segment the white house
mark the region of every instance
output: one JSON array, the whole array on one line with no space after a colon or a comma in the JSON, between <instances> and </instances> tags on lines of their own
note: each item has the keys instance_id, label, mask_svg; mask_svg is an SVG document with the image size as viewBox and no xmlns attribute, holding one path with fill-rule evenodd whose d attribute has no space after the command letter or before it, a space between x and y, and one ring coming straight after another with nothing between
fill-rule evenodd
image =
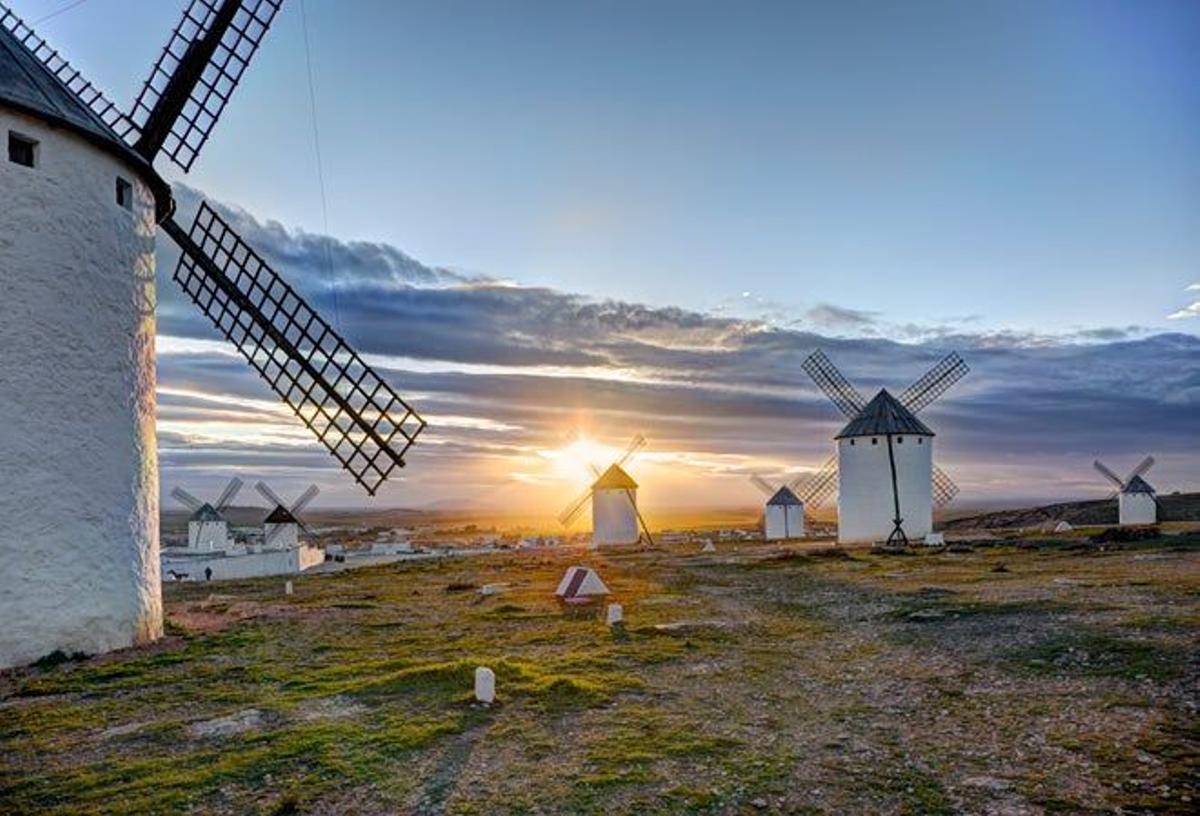
<instances>
[{"instance_id":1,"label":"white house","mask_svg":"<svg viewBox=\"0 0 1200 816\"><path fill-rule=\"evenodd\" d=\"M174 209L169 187L153 168L71 93L4 26L0 26L0 384L0 514L5 520L0 539L0 668L28 663L54 651L95 653L156 639L163 631L158 557L159 483L155 428L155 225Z\"/></svg>"},{"instance_id":2,"label":"white house","mask_svg":"<svg viewBox=\"0 0 1200 816\"><path fill-rule=\"evenodd\" d=\"M638 543L640 536L636 505L637 484L620 465L614 464L592 485L593 547Z\"/></svg>"},{"instance_id":3,"label":"white house","mask_svg":"<svg viewBox=\"0 0 1200 816\"><path fill-rule=\"evenodd\" d=\"M1140 476L1135 476L1127 482L1118 495L1118 513L1120 525L1138 525L1153 524L1157 522L1157 505L1154 488Z\"/></svg>"},{"instance_id":4,"label":"white house","mask_svg":"<svg viewBox=\"0 0 1200 816\"><path fill-rule=\"evenodd\" d=\"M932 454L934 433L886 390L881 390L836 436L839 485L838 508L838 542L845 543L886 541L894 530L898 507L903 529L909 541L919 541L932 531Z\"/></svg>"},{"instance_id":5,"label":"white house","mask_svg":"<svg viewBox=\"0 0 1200 816\"><path fill-rule=\"evenodd\" d=\"M766 502L764 517L764 535L766 540L783 540L801 538L805 535L804 504L788 486L781 486Z\"/></svg>"}]
</instances>

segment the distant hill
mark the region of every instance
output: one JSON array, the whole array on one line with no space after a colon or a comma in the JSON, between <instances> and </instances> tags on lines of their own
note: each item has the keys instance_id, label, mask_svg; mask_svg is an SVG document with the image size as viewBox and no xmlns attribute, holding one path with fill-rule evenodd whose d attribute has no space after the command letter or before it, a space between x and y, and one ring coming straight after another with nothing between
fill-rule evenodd
<instances>
[{"instance_id":1,"label":"distant hill","mask_svg":"<svg viewBox=\"0 0 1200 816\"><path fill-rule=\"evenodd\" d=\"M1115 499L1057 503L1040 507L999 511L946 521L941 529L952 531L1005 528L1032 527L1050 520L1067 522L1074 526L1117 524L1117 503ZM1159 521L1200 521L1200 493L1159 495Z\"/></svg>"}]
</instances>

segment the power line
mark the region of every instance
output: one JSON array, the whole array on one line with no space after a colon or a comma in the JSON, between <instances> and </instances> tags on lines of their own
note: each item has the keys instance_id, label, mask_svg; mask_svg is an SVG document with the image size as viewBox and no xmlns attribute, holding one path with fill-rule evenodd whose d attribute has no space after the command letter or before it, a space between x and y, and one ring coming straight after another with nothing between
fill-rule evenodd
<instances>
[{"instance_id":1,"label":"power line","mask_svg":"<svg viewBox=\"0 0 1200 816\"><path fill-rule=\"evenodd\" d=\"M73 9L83 4L86 0L73 0L58 9L33 20L29 25L36 26L49 20L57 16Z\"/></svg>"},{"instance_id":2,"label":"power line","mask_svg":"<svg viewBox=\"0 0 1200 816\"><path fill-rule=\"evenodd\" d=\"M300 0L299 4L306 60L307 77L310 105L310 112L319 189L320 194L324 237L323 244L327 277L331 280L335 321L336 328L341 331L340 314L337 283L333 276L330 243L332 239L330 235L327 198L319 133L313 66L305 6L304 0Z\"/></svg>"}]
</instances>

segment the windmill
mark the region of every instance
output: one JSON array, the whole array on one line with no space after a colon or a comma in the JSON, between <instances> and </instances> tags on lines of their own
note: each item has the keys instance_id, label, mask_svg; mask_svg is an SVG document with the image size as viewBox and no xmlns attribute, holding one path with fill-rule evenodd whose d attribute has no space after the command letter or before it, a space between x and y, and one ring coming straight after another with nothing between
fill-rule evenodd
<instances>
[{"instance_id":1,"label":"windmill","mask_svg":"<svg viewBox=\"0 0 1200 816\"><path fill-rule=\"evenodd\" d=\"M769 540L785 540L801 538L805 535L805 504L794 491L800 479L793 483L773 485L757 474L751 474L750 480L767 498L764 511L764 539Z\"/></svg>"},{"instance_id":2,"label":"windmill","mask_svg":"<svg viewBox=\"0 0 1200 816\"><path fill-rule=\"evenodd\" d=\"M932 531L932 505L944 506L959 492L956 484L932 462L933 432L915 415L937 399L970 370L957 353L951 353L896 398L884 388L868 403L820 349L806 359L801 367L850 422L835 436L836 453L810 480L823 485L836 477L838 494L838 543L885 541L890 545L902 545L925 536Z\"/></svg>"},{"instance_id":3,"label":"windmill","mask_svg":"<svg viewBox=\"0 0 1200 816\"><path fill-rule=\"evenodd\" d=\"M158 574L158 467L155 449L154 240L160 226L182 253L172 276L197 307L370 496L403 462L426 423L209 204L203 202L189 228L175 221L171 188L153 165L161 154L186 173L193 166L280 8L282 0L190 0L131 109L114 104L0 1L0 139L7 139L8 161L0 161L0 283L5 293L0 309L0 382L20 399L0 399L0 462L20 462L26 485L0 499L0 513L19 520L0 546L0 558L25 565L0 577L0 612L20 622L0 633L0 668L29 662L57 649L94 653L154 639L162 633L161 591Z\"/></svg>"},{"instance_id":4,"label":"windmill","mask_svg":"<svg viewBox=\"0 0 1200 816\"><path fill-rule=\"evenodd\" d=\"M256 490L272 504L273 508L264 520L263 544L265 548L282 549L290 549L299 546L299 529L303 528L307 534L311 532L301 519L301 514L308 505L319 493L319 489L315 484L311 485L289 506L264 482L260 481L255 484Z\"/></svg>"},{"instance_id":5,"label":"windmill","mask_svg":"<svg viewBox=\"0 0 1200 816\"><path fill-rule=\"evenodd\" d=\"M232 502L244 484L239 478L233 477L214 503L202 502L181 487L174 488L171 492L172 497L192 511L188 526L188 548L195 550L225 550L229 545L228 526L223 513Z\"/></svg>"},{"instance_id":6,"label":"windmill","mask_svg":"<svg viewBox=\"0 0 1200 816\"><path fill-rule=\"evenodd\" d=\"M1154 457L1148 455L1131 471L1126 479L1122 480L1111 470L1098 460L1094 461L1093 466L1116 488L1107 499L1118 498L1118 524L1123 525L1132 525L1153 524L1157 522L1157 501L1155 489L1142 477L1155 463Z\"/></svg>"},{"instance_id":7,"label":"windmill","mask_svg":"<svg viewBox=\"0 0 1200 816\"><path fill-rule=\"evenodd\" d=\"M593 547L610 545L639 543L644 535L648 543L653 545L653 539L637 506L636 494L638 486L623 468L646 443L644 436L636 434L623 453L602 472L592 463L588 464L595 478L590 486L565 508L558 518L563 527L570 526L590 500L592 506L593 526Z\"/></svg>"}]
</instances>

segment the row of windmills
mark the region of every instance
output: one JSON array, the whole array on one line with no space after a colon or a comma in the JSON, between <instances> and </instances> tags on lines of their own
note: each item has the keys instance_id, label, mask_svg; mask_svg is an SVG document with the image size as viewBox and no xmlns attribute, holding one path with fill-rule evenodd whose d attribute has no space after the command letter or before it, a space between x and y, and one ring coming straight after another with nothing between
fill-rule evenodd
<instances>
[{"instance_id":1,"label":"row of windmills","mask_svg":"<svg viewBox=\"0 0 1200 816\"><path fill-rule=\"evenodd\" d=\"M820 349L805 359L802 368L848 421L834 437L835 453L813 473L802 475L784 484L772 484L756 474L749 479L766 497L763 519L763 538L773 541L805 538L808 515L837 493L837 539L839 543L883 543L896 546L924 540L933 533L933 510L950 502L960 489L933 461L934 432L917 416L970 371L958 353L949 354L897 396L883 388L868 402ZM564 526L571 524L590 500L593 513L593 546L637 543L652 538L637 506L637 484L623 467L646 443L639 433L625 452L602 473L593 466L597 479L558 516ZM1143 476L1155 462L1149 455L1123 480L1097 460L1094 465L1117 489L1109 498L1118 498L1118 523L1122 525L1154 524L1157 519L1157 497Z\"/></svg>"}]
</instances>

